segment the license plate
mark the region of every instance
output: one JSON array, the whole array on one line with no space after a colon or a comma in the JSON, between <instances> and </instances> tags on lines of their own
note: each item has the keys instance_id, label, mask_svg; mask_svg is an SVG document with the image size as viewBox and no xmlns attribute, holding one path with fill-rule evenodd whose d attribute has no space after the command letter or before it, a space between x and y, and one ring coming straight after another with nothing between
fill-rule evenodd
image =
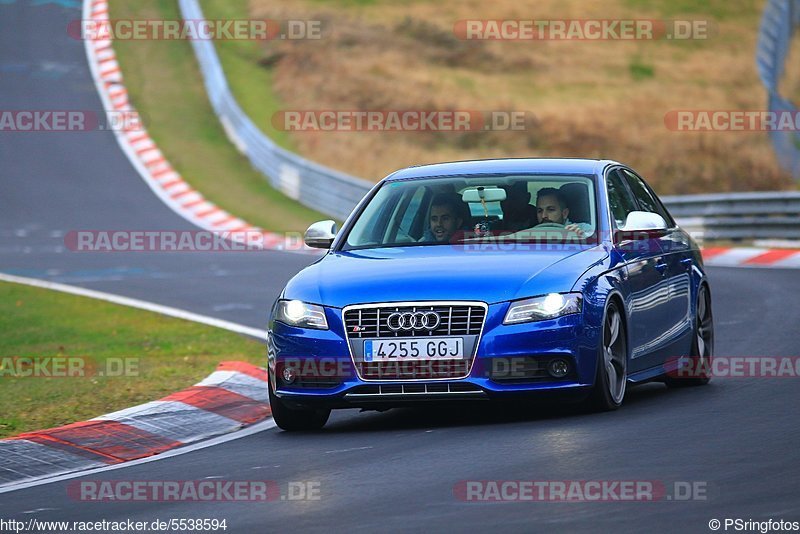
<instances>
[{"instance_id":1,"label":"license plate","mask_svg":"<svg viewBox=\"0 0 800 534\"><path fill-rule=\"evenodd\" d=\"M421 339L364 340L364 362L403 360L402 361L451 360L464 360L463 338L438 338L433 337Z\"/></svg>"}]
</instances>

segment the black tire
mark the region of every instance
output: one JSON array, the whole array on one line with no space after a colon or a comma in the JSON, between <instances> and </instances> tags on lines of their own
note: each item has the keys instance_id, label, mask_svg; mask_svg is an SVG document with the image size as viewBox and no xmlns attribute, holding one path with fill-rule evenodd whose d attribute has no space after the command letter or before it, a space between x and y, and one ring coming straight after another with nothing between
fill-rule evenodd
<instances>
[{"instance_id":1,"label":"black tire","mask_svg":"<svg viewBox=\"0 0 800 534\"><path fill-rule=\"evenodd\" d=\"M617 409L621 406L624 399L627 381L627 372L628 350L626 331L622 312L616 301L612 300L608 304L605 311L599 348L595 383L586 401L586 407L592 412L612 411Z\"/></svg>"},{"instance_id":2,"label":"black tire","mask_svg":"<svg viewBox=\"0 0 800 534\"><path fill-rule=\"evenodd\" d=\"M667 386L672 388L701 386L708 384L711 378L711 363L713 359L714 332L710 293L706 285L701 285L698 294L695 322L689 363L694 371L687 377L666 375L664 381Z\"/></svg>"},{"instance_id":3,"label":"black tire","mask_svg":"<svg viewBox=\"0 0 800 534\"><path fill-rule=\"evenodd\" d=\"M272 381L268 379L268 390L271 409L273 418L278 427L285 431L307 431L318 430L324 427L331 413L331 409L301 409L288 407L274 394L272 386Z\"/></svg>"}]
</instances>

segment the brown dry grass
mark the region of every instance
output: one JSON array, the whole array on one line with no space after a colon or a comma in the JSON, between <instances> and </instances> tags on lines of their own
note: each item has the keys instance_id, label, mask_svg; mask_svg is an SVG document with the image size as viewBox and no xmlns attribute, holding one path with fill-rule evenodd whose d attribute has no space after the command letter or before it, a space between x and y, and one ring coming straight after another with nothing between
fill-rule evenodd
<instances>
[{"instance_id":1,"label":"brown dry grass","mask_svg":"<svg viewBox=\"0 0 800 534\"><path fill-rule=\"evenodd\" d=\"M779 168L765 132L672 132L664 126L664 114L676 109L764 109L766 96L755 71L754 51L761 4L759 0L712 0L699 9L695 0L676 0L673 4L636 0L496 0L490 3L476 0L409 1L397 3L380 0L360 4L349 1L298 0L288 8L276 0L248 0L253 18L323 20L323 40L265 42L263 49L265 61L255 68L273 68L274 89L288 109L422 109L523 110L530 112L525 132L422 133L331 132L291 133L293 143L304 156L344 171L376 180L395 169L414 164L446 160L494 157L547 156L603 157L627 162L642 172L661 193L778 189L794 187L789 175ZM676 18L711 19L715 36L705 41L502 42L457 40L451 30L459 19L628 18Z\"/></svg>"}]
</instances>

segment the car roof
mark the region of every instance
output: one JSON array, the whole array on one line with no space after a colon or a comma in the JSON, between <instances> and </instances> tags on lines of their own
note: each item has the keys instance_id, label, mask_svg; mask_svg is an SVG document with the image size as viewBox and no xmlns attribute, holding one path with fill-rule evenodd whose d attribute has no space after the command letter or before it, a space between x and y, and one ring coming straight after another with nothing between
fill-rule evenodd
<instances>
[{"instance_id":1,"label":"car roof","mask_svg":"<svg viewBox=\"0 0 800 534\"><path fill-rule=\"evenodd\" d=\"M414 166L399 170L386 177L387 181L421 178L483 174L568 174L595 175L609 165L618 165L616 161L606 160L571 158L509 158L503 159L469 160Z\"/></svg>"}]
</instances>

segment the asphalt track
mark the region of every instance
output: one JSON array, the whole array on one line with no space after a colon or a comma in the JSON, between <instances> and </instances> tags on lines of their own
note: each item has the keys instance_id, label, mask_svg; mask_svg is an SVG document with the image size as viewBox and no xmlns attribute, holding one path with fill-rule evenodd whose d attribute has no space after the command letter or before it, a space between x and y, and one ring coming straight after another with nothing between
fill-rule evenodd
<instances>
[{"instance_id":1,"label":"asphalt track","mask_svg":"<svg viewBox=\"0 0 800 534\"><path fill-rule=\"evenodd\" d=\"M484 405L429 409L405 409L379 413L335 412L326 428L318 433L286 434L274 429L188 454L91 476L90 480L201 480L209 477L236 480L311 481L320 483L320 500L299 502L235 503L80 502L67 497L68 480L0 495L0 518L56 520L142 520L181 518L226 518L229 532L422 530L515 531L633 531L708 532L709 519L800 520L800 390L798 378L717 379L704 388L670 390L656 383L630 390L623 410L596 416L544 405L512 410ZM137 175L109 133L0 133L0 271L63 282L148 300L262 328L268 305L289 277L313 258L281 252L202 254L198 253L104 254L76 253L63 250L63 234L73 229L190 229L189 225L162 205ZM80 17L77 2L68 0L0 1L0 109L102 109L86 65L82 44L66 36L66 22ZM798 270L710 269L716 319L717 356L798 356ZM466 503L454 498L454 485L463 480L609 480L694 481L707 485L707 499L690 501L566 503Z\"/></svg>"}]
</instances>

